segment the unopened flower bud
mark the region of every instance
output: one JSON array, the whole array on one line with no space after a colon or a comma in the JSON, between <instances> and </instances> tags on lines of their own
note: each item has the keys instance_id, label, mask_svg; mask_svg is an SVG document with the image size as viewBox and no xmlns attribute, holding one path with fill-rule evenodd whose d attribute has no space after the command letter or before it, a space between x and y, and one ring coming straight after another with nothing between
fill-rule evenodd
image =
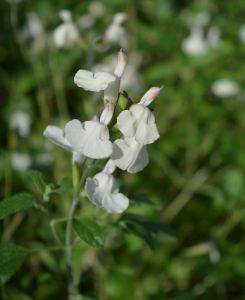
<instances>
[{"instance_id":1,"label":"unopened flower bud","mask_svg":"<svg viewBox=\"0 0 245 300\"><path fill-rule=\"evenodd\" d=\"M162 87L153 87L149 89L144 95L141 99L139 103L139 104L143 104L144 106L148 106L156 97L160 95L160 90L161 92Z\"/></svg>"},{"instance_id":2,"label":"unopened flower bud","mask_svg":"<svg viewBox=\"0 0 245 300\"><path fill-rule=\"evenodd\" d=\"M127 63L127 57L123 49L119 49L121 50L118 53L117 59L117 63L114 73L117 77L121 78L122 75L124 71L125 67Z\"/></svg>"},{"instance_id":3,"label":"unopened flower bud","mask_svg":"<svg viewBox=\"0 0 245 300\"><path fill-rule=\"evenodd\" d=\"M106 125L108 125L110 122L112 118L114 110L114 105L110 103L107 103L105 106L105 107L100 117L100 123L102 123Z\"/></svg>"}]
</instances>

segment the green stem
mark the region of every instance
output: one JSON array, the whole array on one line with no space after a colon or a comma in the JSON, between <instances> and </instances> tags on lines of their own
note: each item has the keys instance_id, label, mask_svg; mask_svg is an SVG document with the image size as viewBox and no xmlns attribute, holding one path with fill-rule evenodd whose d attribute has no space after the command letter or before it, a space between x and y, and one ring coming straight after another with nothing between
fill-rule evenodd
<instances>
[{"instance_id":1,"label":"green stem","mask_svg":"<svg viewBox=\"0 0 245 300\"><path fill-rule=\"evenodd\" d=\"M79 201L79 191L75 192L72 200L72 204L68 215L68 219L66 227L65 239L66 249L66 257L67 271L68 291L68 300L73 300L76 294L76 289L74 281L73 271L72 256L73 258L72 247L72 221L75 214L75 211Z\"/></svg>"}]
</instances>

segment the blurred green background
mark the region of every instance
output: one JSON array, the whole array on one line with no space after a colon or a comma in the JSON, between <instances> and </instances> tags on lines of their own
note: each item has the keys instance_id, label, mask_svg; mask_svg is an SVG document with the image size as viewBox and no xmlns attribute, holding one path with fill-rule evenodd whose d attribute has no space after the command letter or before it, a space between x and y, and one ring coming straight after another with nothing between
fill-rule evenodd
<instances>
[{"instance_id":1,"label":"blurred green background","mask_svg":"<svg viewBox=\"0 0 245 300\"><path fill-rule=\"evenodd\" d=\"M124 77L123 88L136 103L150 86L164 86L160 97L155 100L153 107L161 137L154 145L149 145L150 165L141 173L132 175L117 171L117 176L121 189L131 200L130 208L124 216L115 217L108 215L97 209L86 199L83 206L83 214L93 216L106 224L117 224L109 231L104 249L91 249L83 243L75 248L75 264L82 272L79 289L89 299L116 300L207 299L245 299L245 240L244 236L245 152L244 130L245 126L245 63L245 0L228 1L127 0L106 0L102 2L61 0L57 1L1 0L0 5L1 28L0 41L0 115L1 119L0 194L2 200L16 193L31 190L41 204L43 199L33 185L28 170L32 169L41 171L46 183L56 185L56 193L51 198L46 188L45 210L40 206L8 217L1 222L1 242L13 242L33 250L17 273L2 287L2 299L66 299L66 274L63 250L45 248L56 245L49 224L51 219L66 215L70 202L71 191L70 168L70 154L54 146L43 138L43 131L48 124L64 125L71 118L86 120L103 109L100 96L79 89L73 82L74 73L80 68L108 70L113 68L117 51L123 47L130 59ZM137 219L132 228L120 229L119 220L130 218L134 219L137 214ZM72 32L62 37L57 28L67 23ZM67 12L59 16L60 10L69 10L72 18L67 20ZM62 238L63 224L57 224L57 229Z\"/></svg>"}]
</instances>

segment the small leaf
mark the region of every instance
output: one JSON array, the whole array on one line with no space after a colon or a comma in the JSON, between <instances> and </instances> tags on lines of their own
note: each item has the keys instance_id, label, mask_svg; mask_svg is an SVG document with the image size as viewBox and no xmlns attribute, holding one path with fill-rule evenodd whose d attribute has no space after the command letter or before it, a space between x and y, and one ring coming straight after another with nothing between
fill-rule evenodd
<instances>
[{"instance_id":1,"label":"small leaf","mask_svg":"<svg viewBox=\"0 0 245 300\"><path fill-rule=\"evenodd\" d=\"M99 225L91 218L87 217L82 217L84 218L74 219L73 221L73 225L74 229L80 238L89 245L96 248L98 247L102 247L104 243L105 236L105 232L104 228Z\"/></svg>"},{"instance_id":2,"label":"small leaf","mask_svg":"<svg viewBox=\"0 0 245 300\"><path fill-rule=\"evenodd\" d=\"M30 189L38 192L39 193L43 194L45 190L46 184L43 177L42 173L36 170L28 170L23 174L23 178L25 182Z\"/></svg>"},{"instance_id":3,"label":"small leaf","mask_svg":"<svg viewBox=\"0 0 245 300\"><path fill-rule=\"evenodd\" d=\"M26 249L20 246L12 244L0 244L0 281L2 284L6 282L16 273L23 263L28 253Z\"/></svg>"},{"instance_id":4,"label":"small leaf","mask_svg":"<svg viewBox=\"0 0 245 300\"><path fill-rule=\"evenodd\" d=\"M33 206L35 202L35 201L32 195L28 193L21 193L19 194L13 195L13 196L6 199L0 202L0 220L3 219L9 215L25 209L27 209Z\"/></svg>"}]
</instances>

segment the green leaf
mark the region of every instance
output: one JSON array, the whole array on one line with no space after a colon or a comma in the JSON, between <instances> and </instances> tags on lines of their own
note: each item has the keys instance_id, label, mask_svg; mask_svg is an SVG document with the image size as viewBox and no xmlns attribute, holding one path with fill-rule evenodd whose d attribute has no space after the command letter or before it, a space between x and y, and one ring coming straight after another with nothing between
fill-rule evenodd
<instances>
[{"instance_id":1,"label":"green leaf","mask_svg":"<svg viewBox=\"0 0 245 300\"><path fill-rule=\"evenodd\" d=\"M43 177L42 173L36 170L28 170L23 174L23 178L26 184L31 190L36 191L39 193L43 194L45 190L46 184Z\"/></svg>"},{"instance_id":2,"label":"green leaf","mask_svg":"<svg viewBox=\"0 0 245 300\"><path fill-rule=\"evenodd\" d=\"M153 221L143 216L135 214L129 213L125 213L122 217L119 224L126 232L134 235L142 239L148 244L151 249L154 249L156 244L156 238L157 234L166 234L171 236L175 236L173 231L169 226L164 223L160 221Z\"/></svg>"},{"instance_id":3,"label":"green leaf","mask_svg":"<svg viewBox=\"0 0 245 300\"><path fill-rule=\"evenodd\" d=\"M20 246L12 244L0 244L0 281L2 284L6 282L16 273L23 263L28 253L26 249Z\"/></svg>"},{"instance_id":4,"label":"green leaf","mask_svg":"<svg viewBox=\"0 0 245 300\"><path fill-rule=\"evenodd\" d=\"M33 206L35 202L35 201L32 195L28 193L19 193L21 194L16 194L0 202L0 220L3 219L9 215L10 215L22 210L27 209Z\"/></svg>"},{"instance_id":5,"label":"green leaf","mask_svg":"<svg viewBox=\"0 0 245 300\"><path fill-rule=\"evenodd\" d=\"M96 248L98 247L102 247L104 243L105 236L105 232L104 228L97 224L94 220L94 219L87 217L83 217L78 219L77 218L73 220L73 227L76 232L81 239L89 245Z\"/></svg>"}]
</instances>

